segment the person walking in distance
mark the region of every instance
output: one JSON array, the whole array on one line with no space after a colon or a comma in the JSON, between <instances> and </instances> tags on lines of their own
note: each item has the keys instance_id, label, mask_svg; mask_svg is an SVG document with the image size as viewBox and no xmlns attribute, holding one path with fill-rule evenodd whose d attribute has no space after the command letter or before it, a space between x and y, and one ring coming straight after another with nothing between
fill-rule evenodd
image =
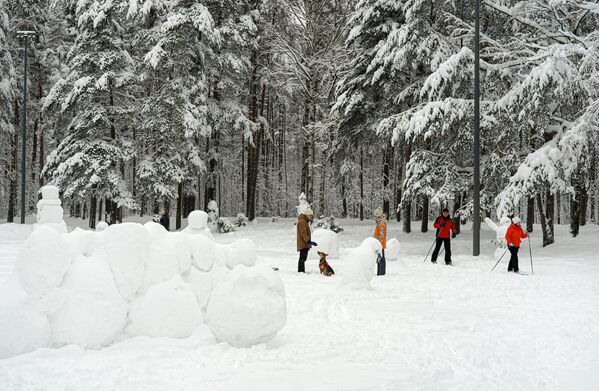
<instances>
[{"instance_id":1,"label":"person walking in distance","mask_svg":"<svg viewBox=\"0 0 599 391\"><path fill-rule=\"evenodd\" d=\"M437 218L434 224L434 228L436 228L436 239L435 248L432 254L432 258L431 259L432 263L437 263L437 258L442 244L444 245L445 253L445 263L448 265L452 265L451 255L450 232L451 230L451 238L455 238L456 234L456 229L450 216L447 208L442 209L442 215Z\"/></svg>"},{"instance_id":2,"label":"person walking in distance","mask_svg":"<svg viewBox=\"0 0 599 391\"><path fill-rule=\"evenodd\" d=\"M387 221L384 214L382 209L378 207L374 210L374 214L376 225L374 233L375 238L380 241L382 248L381 254L378 258L377 265L377 275L386 275L386 265L385 254L387 234Z\"/></svg>"},{"instance_id":3,"label":"person walking in distance","mask_svg":"<svg viewBox=\"0 0 599 391\"><path fill-rule=\"evenodd\" d=\"M160 211L160 218L159 223L168 231L170 231L170 217L165 208L161 208Z\"/></svg>"},{"instance_id":4,"label":"person walking in distance","mask_svg":"<svg viewBox=\"0 0 599 391\"><path fill-rule=\"evenodd\" d=\"M313 212L311 208L307 208L303 213L299 214L297 223L296 228L297 246L297 250L299 253L298 268L298 272L305 273L305 263L307 259L310 248L317 245L315 242L311 241L310 223L313 217Z\"/></svg>"},{"instance_id":5,"label":"person walking in distance","mask_svg":"<svg viewBox=\"0 0 599 391\"><path fill-rule=\"evenodd\" d=\"M512 271L519 274L518 259L518 253L521 243L521 239L527 238L528 234L524 232L521 226L521 221L519 217L512 217L512 223L507 230L505 237L507 245L511 255L510 260L508 266L508 272Z\"/></svg>"}]
</instances>

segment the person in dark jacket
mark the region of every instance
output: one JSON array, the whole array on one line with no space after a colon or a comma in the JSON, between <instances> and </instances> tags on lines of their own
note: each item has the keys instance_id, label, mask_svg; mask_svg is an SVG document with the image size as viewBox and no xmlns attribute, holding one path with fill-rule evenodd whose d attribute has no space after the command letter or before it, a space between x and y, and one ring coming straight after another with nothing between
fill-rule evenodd
<instances>
[{"instance_id":1,"label":"person in dark jacket","mask_svg":"<svg viewBox=\"0 0 599 391\"><path fill-rule=\"evenodd\" d=\"M160 213L160 218L159 223L168 231L170 231L170 217L166 211L165 208L161 208Z\"/></svg>"},{"instance_id":2,"label":"person in dark jacket","mask_svg":"<svg viewBox=\"0 0 599 391\"><path fill-rule=\"evenodd\" d=\"M512 223L507 230L505 237L507 245L511 255L510 260L508 266L508 272L512 271L519 274L518 257L518 253L522 239L529 237L524 231L521 226L521 221L519 217L512 217Z\"/></svg>"},{"instance_id":3,"label":"person in dark jacket","mask_svg":"<svg viewBox=\"0 0 599 391\"><path fill-rule=\"evenodd\" d=\"M315 242L311 241L310 223L313 217L313 213L312 209L308 208L303 213L299 214L298 221L296 226L297 240L297 251L300 253L298 263L298 272L305 273L305 262L307 259L309 250L312 246L316 246Z\"/></svg>"},{"instance_id":4,"label":"person in dark jacket","mask_svg":"<svg viewBox=\"0 0 599 391\"><path fill-rule=\"evenodd\" d=\"M434 224L434 228L436 228L436 241L434 250L431 259L432 263L437 263L437 258L442 244L444 244L445 254L445 263L448 265L452 265L450 244L450 230L452 232L451 237L455 239L456 233L456 229L450 216L447 208L442 209L442 215L437 218Z\"/></svg>"}]
</instances>

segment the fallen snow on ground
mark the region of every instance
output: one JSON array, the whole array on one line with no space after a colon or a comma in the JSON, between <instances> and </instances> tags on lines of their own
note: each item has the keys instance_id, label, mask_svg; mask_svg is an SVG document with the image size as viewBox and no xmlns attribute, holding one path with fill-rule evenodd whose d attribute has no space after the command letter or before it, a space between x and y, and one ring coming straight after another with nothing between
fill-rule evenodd
<instances>
[{"instance_id":1,"label":"fallen snow on ground","mask_svg":"<svg viewBox=\"0 0 599 391\"><path fill-rule=\"evenodd\" d=\"M433 240L434 232L402 234L398 223L389 223L389 236L400 238L399 260L387 263L387 276L372 278L372 290L340 288L339 282L346 270L348 256L374 229L373 222L339 221L345 230L339 234L341 258L329 260L336 273L333 278L318 275L318 257L313 253L305 266L309 274L298 275L293 220L285 218L274 224L265 220L231 234L214 236L219 243L228 244L239 238L250 238L257 246L257 265L277 267L285 285L287 323L272 341L249 348L234 348L225 343L217 343L205 324L197 328L191 337L183 339L135 337L100 350L87 350L71 345L56 349L42 349L0 361L0 390L277 390L556 390L599 390L599 242L599 227L587 224L576 239L569 238L566 226L556 227L557 243L542 250L539 226L533 234L534 276L507 274L507 258L492 273L495 232L484 226L482 254L478 259L471 256L471 232L467 229L452 242L454 267L422 262ZM19 246L26 237L0 226L0 282L7 278ZM528 243L524 242L520 255L520 271L530 272Z\"/></svg>"}]
</instances>

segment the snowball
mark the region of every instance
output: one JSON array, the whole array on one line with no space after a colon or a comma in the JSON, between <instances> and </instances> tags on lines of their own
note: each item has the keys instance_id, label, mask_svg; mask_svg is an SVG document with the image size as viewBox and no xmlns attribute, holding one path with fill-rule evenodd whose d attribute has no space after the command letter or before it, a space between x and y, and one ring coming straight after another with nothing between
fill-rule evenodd
<instances>
[{"instance_id":1,"label":"snowball","mask_svg":"<svg viewBox=\"0 0 599 391\"><path fill-rule=\"evenodd\" d=\"M41 188L42 195L42 199L47 200L59 200L59 191L58 187L50 185L46 185Z\"/></svg>"},{"instance_id":2,"label":"snowball","mask_svg":"<svg viewBox=\"0 0 599 391\"><path fill-rule=\"evenodd\" d=\"M372 237L368 237L362 242L359 247L353 250L348 256L348 265L341 279L341 285L353 288L362 289L371 289L370 282L374 276L374 269L378 255L382 249L381 243L376 239Z\"/></svg>"},{"instance_id":3,"label":"snowball","mask_svg":"<svg viewBox=\"0 0 599 391\"><path fill-rule=\"evenodd\" d=\"M215 276L214 277L213 273L203 272L195 268L191 268L185 277L186 281L191 285L197 301L199 307L203 310L205 309L211 294L213 288Z\"/></svg>"},{"instance_id":4,"label":"snowball","mask_svg":"<svg viewBox=\"0 0 599 391\"><path fill-rule=\"evenodd\" d=\"M128 328L128 333L133 336L140 335L155 337L162 337L184 338L190 336L195 328L202 322L202 316L191 285L183 281L181 277L177 276L170 280L151 287L147 292L132 303L130 313L130 324Z\"/></svg>"},{"instance_id":5,"label":"snowball","mask_svg":"<svg viewBox=\"0 0 599 391\"><path fill-rule=\"evenodd\" d=\"M0 287L0 359L9 357L29 352L39 348L49 346L50 342L50 328L46 316L35 312L25 304L27 299L27 295L20 285L17 276L13 274L13 277Z\"/></svg>"},{"instance_id":6,"label":"snowball","mask_svg":"<svg viewBox=\"0 0 599 391\"><path fill-rule=\"evenodd\" d=\"M18 276L23 289L29 294L38 297L46 294L61 283L64 276L71 263L71 255L67 246L60 233L53 229L45 226L39 226L28 238L19 252L17 256L14 269Z\"/></svg>"},{"instance_id":7,"label":"snowball","mask_svg":"<svg viewBox=\"0 0 599 391\"><path fill-rule=\"evenodd\" d=\"M98 232L105 230L109 226L105 221L101 221L97 223L96 226L95 230Z\"/></svg>"},{"instance_id":8,"label":"snowball","mask_svg":"<svg viewBox=\"0 0 599 391\"><path fill-rule=\"evenodd\" d=\"M52 339L54 344L75 344L87 348L104 346L111 343L123 331L127 321L127 304L120 294L114 281L107 259L107 255L103 251L99 251L90 257L80 256L70 268L65 277L63 288L69 293L65 305L49 316L52 333Z\"/></svg>"},{"instance_id":9,"label":"snowball","mask_svg":"<svg viewBox=\"0 0 599 391\"><path fill-rule=\"evenodd\" d=\"M112 224L108 228L100 233L101 243L108 256L108 261L118 288L122 296L130 301L140 289L143 283L146 266L146 261L148 257L149 235L146 229L142 225L134 223Z\"/></svg>"},{"instance_id":10,"label":"snowball","mask_svg":"<svg viewBox=\"0 0 599 391\"><path fill-rule=\"evenodd\" d=\"M330 257L335 258L339 256L339 249L338 234L328 229L317 229L312 232L311 239L318 244L314 249L318 252L322 252L326 254Z\"/></svg>"},{"instance_id":11,"label":"snowball","mask_svg":"<svg viewBox=\"0 0 599 391\"><path fill-rule=\"evenodd\" d=\"M189 238L188 242L190 243L192 263L195 267L202 271L210 271L214 264L216 256L215 251L215 243L208 237L201 235L194 235Z\"/></svg>"},{"instance_id":12,"label":"snowball","mask_svg":"<svg viewBox=\"0 0 599 391\"><path fill-rule=\"evenodd\" d=\"M188 217L188 225L182 232L192 235L200 234L208 237L213 239L213 236L207 224L208 218L208 214L203 211L197 210L191 212Z\"/></svg>"},{"instance_id":13,"label":"snowball","mask_svg":"<svg viewBox=\"0 0 599 391\"><path fill-rule=\"evenodd\" d=\"M206 323L217 340L226 342L232 346L245 347L269 341L284 327L287 318L284 286L282 280L275 272L268 268L259 266L249 268L243 265L239 265L219 282L211 294L206 313Z\"/></svg>"},{"instance_id":14,"label":"snowball","mask_svg":"<svg viewBox=\"0 0 599 391\"><path fill-rule=\"evenodd\" d=\"M399 241L395 238L391 238L387 243L387 245L385 251L385 259L393 261L398 259L399 257L400 246Z\"/></svg>"},{"instance_id":15,"label":"snowball","mask_svg":"<svg viewBox=\"0 0 599 391\"><path fill-rule=\"evenodd\" d=\"M250 267L256 265L256 251L255 244L249 239L239 239L233 243L228 246L228 250L226 256L226 266L231 269L240 264Z\"/></svg>"},{"instance_id":16,"label":"snowball","mask_svg":"<svg viewBox=\"0 0 599 391\"><path fill-rule=\"evenodd\" d=\"M146 271L143 285L145 290L158 283L169 280L179 273L178 256L177 244L174 237L159 224L154 222L149 222L143 225L148 232L149 236L149 244L147 261L146 266Z\"/></svg>"}]
</instances>

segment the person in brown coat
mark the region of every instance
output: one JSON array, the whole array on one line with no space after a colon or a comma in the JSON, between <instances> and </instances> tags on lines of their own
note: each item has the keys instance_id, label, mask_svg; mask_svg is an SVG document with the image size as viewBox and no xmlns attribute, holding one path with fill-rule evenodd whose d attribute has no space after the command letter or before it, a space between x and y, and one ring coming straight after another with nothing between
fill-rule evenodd
<instances>
[{"instance_id":1,"label":"person in brown coat","mask_svg":"<svg viewBox=\"0 0 599 391\"><path fill-rule=\"evenodd\" d=\"M316 243L311 241L310 223L313 217L313 211L309 208L302 213L298 215L298 221L296 226L297 238L297 250L300 253L298 263L298 272L305 273L305 262L307 259L310 248L317 245Z\"/></svg>"}]
</instances>

